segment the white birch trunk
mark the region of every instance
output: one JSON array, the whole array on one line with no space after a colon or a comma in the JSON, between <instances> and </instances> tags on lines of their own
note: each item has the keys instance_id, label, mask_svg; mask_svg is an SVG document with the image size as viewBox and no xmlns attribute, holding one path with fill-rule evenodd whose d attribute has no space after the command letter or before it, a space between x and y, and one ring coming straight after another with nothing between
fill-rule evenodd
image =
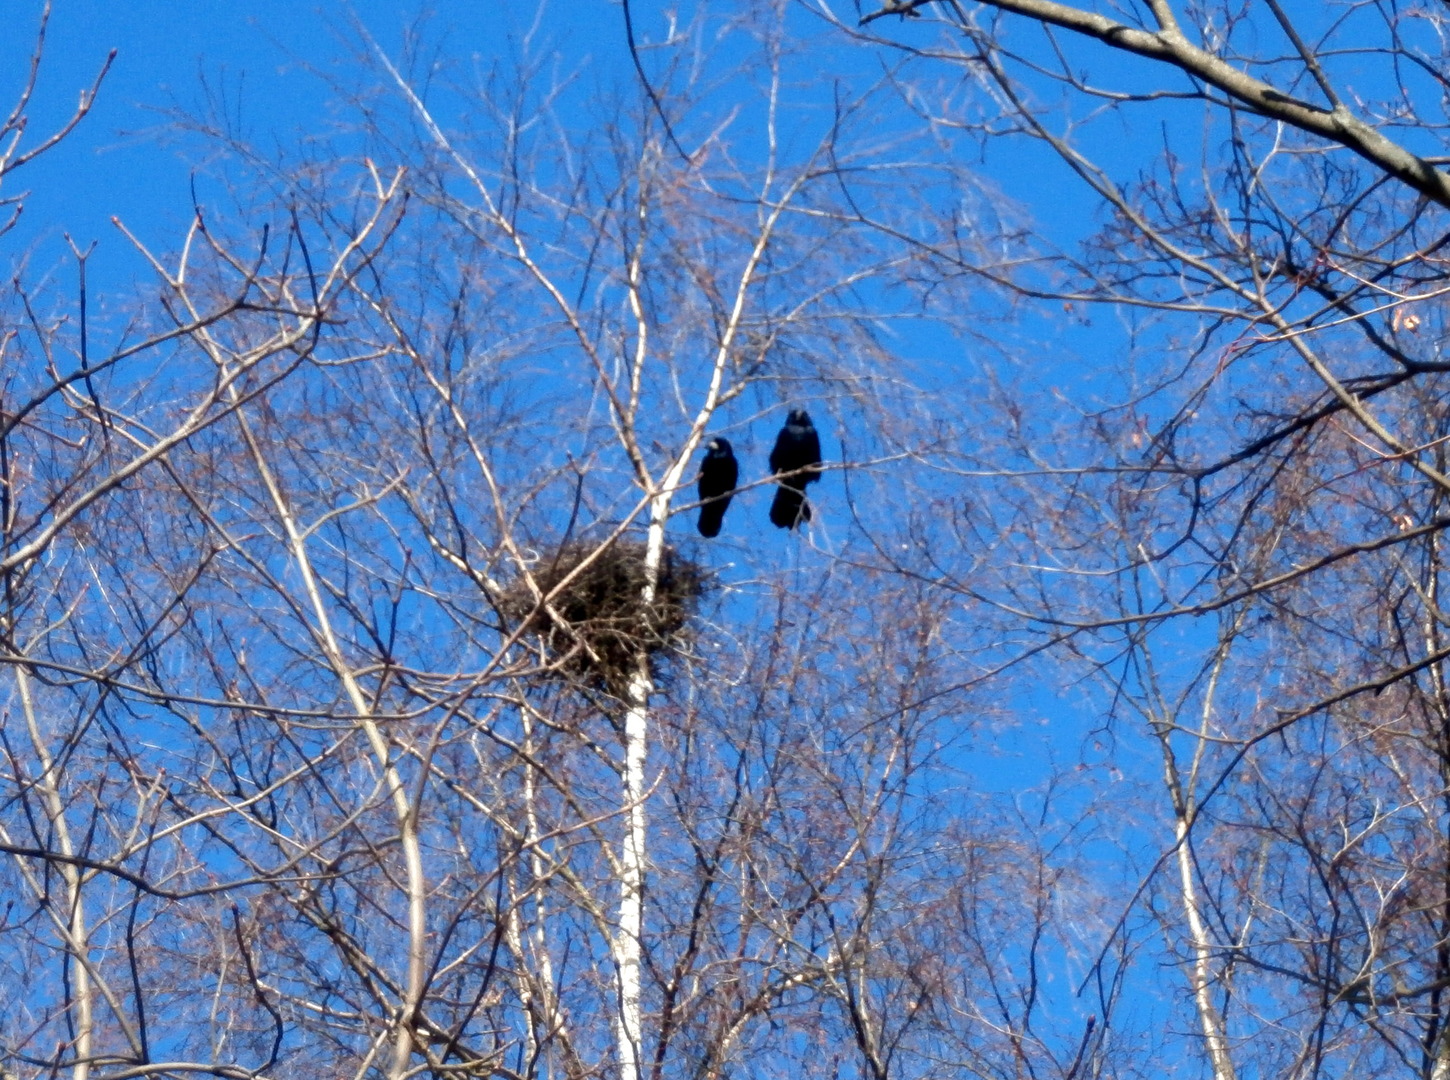
<instances>
[{"instance_id":1,"label":"white birch trunk","mask_svg":"<svg viewBox=\"0 0 1450 1080\"><path fill-rule=\"evenodd\" d=\"M89 941L82 891L82 870L70 861L56 863L56 869L65 885L66 917L56 919L57 928L72 959L71 991L72 1021L75 1033L74 1050L77 1062L72 1071L73 1080L88 1080L94 1041L93 991L89 963ZM16 666L17 682L31 742L41 766L41 774L36 780L60 854L69 858L75 856L53 760L46 747L35 711L28 674L23 666Z\"/></svg>"},{"instance_id":2,"label":"white birch trunk","mask_svg":"<svg viewBox=\"0 0 1450 1080\"><path fill-rule=\"evenodd\" d=\"M243 411L237 411L238 423L264 486L283 525L289 550L300 575L315 622L310 628L331 669L341 682L384 781L398 829L399 845L405 861L408 906L405 991L394 1020L392 1061L385 1075L391 1080L401 1080L409 1074L427 976L426 881L417 817L395 762L390 742L374 719L372 705L348 662L332 627L328 606L312 568L306 542L310 531L300 528ZM234 385L228 389L233 404L240 402Z\"/></svg>"},{"instance_id":3,"label":"white birch trunk","mask_svg":"<svg viewBox=\"0 0 1450 1080\"><path fill-rule=\"evenodd\" d=\"M650 696L654 689L648 654L642 648L636 658L636 667L628 682L624 726L623 793L625 831L620 860L620 897L614 951L618 974L619 1005L616 1026L617 1048L621 1080L642 1080L641 1055L642 1015L640 975L643 921L643 895L646 859L646 815L644 802ZM659 496L653 502L645 556L645 584L642 595L642 610L649 611L653 606L664 545L664 526L668 511L668 496Z\"/></svg>"},{"instance_id":4,"label":"white birch trunk","mask_svg":"<svg viewBox=\"0 0 1450 1080\"><path fill-rule=\"evenodd\" d=\"M1208 1052L1214 1080L1237 1080L1222 1019L1213 1000L1212 941L1201 912L1188 841L1189 824L1187 818L1180 816L1176 824L1177 852L1181 894L1186 918L1188 922L1194 956L1190 978L1196 1007Z\"/></svg>"},{"instance_id":5,"label":"white birch trunk","mask_svg":"<svg viewBox=\"0 0 1450 1080\"><path fill-rule=\"evenodd\" d=\"M1431 1074L1431 1080L1450 1080L1450 1045L1445 1034L1450 1033L1450 1028L1446 1028L1438 1040L1435 1059Z\"/></svg>"}]
</instances>

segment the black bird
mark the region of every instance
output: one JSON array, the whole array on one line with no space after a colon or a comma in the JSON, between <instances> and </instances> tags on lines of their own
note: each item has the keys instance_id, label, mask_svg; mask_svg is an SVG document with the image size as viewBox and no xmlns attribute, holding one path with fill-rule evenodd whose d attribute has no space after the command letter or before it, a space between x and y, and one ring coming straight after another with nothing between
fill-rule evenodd
<instances>
[{"instance_id":1,"label":"black bird","mask_svg":"<svg viewBox=\"0 0 1450 1080\"><path fill-rule=\"evenodd\" d=\"M777 527L794 529L799 522L811 520L811 508L805 497L805 486L820 479L818 466L821 462L820 440L817 431L805 410L797 408L792 410L779 434L769 459L770 468L778 477L778 488L770 510L770 519Z\"/></svg>"},{"instance_id":2,"label":"black bird","mask_svg":"<svg viewBox=\"0 0 1450 1080\"><path fill-rule=\"evenodd\" d=\"M703 536L711 538L719 534L725 513L731 501L738 479L738 464L729 441L719 436L708 441L706 455L701 465L697 488L701 502L698 529Z\"/></svg>"}]
</instances>

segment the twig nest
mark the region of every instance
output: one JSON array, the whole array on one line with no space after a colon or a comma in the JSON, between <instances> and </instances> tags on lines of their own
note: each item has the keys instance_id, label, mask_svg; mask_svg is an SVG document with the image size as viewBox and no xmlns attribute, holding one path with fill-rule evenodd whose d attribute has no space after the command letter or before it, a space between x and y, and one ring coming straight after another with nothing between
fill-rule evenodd
<instances>
[{"instance_id":1,"label":"twig nest","mask_svg":"<svg viewBox=\"0 0 1450 1080\"><path fill-rule=\"evenodd\" d=\"M588 542L570 541L532 570L535 583L546 598L567 581L548 604L558 618L540 609L526 579L521 575L506 587L499 606L505 616L515 622L526 622L526 630L541 637L549 652L561 660L554 669L563 677L583 676L600 682L613 693L621 692L636 668L637 657L679 647L685 641L687 621L710 584L707 573L697 563L666 545L662 552L654 598L648 606L644 602L646 544L636 540L619 539L602 550Z\"/></svg>"}]
</instances>

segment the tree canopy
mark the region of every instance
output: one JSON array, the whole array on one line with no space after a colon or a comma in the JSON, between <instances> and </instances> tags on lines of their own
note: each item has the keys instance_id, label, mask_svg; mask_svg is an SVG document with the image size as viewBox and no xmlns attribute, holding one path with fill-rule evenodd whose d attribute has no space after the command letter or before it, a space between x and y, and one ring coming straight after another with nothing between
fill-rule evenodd
<instances>
[{"instance_id":1,"label":"tree canopy","mask_svg":"<svg viewBox=\"0 0 1450 1080\"><path fill-rule=\"evenodd\" d=\"M631 0L606 12L509 6L474 29L353 11L332 45L284 41L324 108L249 112L219 67L144 134L97 126L122 39L60 93L49 4L0 86L0 250L12 274L0 310L0 940L0 1077L853 1077L1450 1076L1450 641L1438 583L1450 492L1442 295L1450 203L1445 20L1436 9L1362 4L1072 5L1043 0L697 3L666 10ZM161 170L178 150L189 181L170 218L120 214L104 238L71 231L64 172L113 139Z\"/></svg>"}]
</instances>

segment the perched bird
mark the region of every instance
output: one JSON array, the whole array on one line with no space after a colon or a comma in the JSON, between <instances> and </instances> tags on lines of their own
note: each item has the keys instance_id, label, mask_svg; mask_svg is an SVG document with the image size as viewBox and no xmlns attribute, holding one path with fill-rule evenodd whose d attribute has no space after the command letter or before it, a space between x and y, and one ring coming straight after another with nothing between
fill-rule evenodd
<instances>
[{"instance_id":1,"label":"perched bird","mask_svg":"<svg viewBox=\"0 0 1450 1080\"><path fill-rule=\"evenodd\" d=\"M725 513L731 501L738 479L738 464L729 441L719 436L708 441L706 455L701 465L697 484L698 497L702 501L697 528L703 536L712 538L719 534Z\"/></svg>"},{"instance_id":2,"label":"perched bird","mask_svg":"<svg viewBox=\"0 0 1450 1080\"><path fill-rule=\"evenodd\" d=\"M793 529L800 521L811 521L811 508L805 497L805 486L820 479L818 466L821 462L820 440L817 431L805 410L797 408L792 410L779 434L769 459L770 468L777 477L778 488L770 510L770 519L776 527Z\"/></svg>"}]
</instances>

